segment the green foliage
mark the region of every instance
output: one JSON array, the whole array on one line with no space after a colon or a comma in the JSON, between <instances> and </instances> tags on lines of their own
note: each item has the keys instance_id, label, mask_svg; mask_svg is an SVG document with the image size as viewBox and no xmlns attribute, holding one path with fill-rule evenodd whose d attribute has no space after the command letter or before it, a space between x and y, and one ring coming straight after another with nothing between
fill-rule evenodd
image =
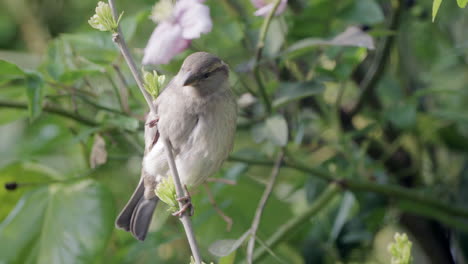
<instances>
[{"instance_id":1,"label":"green foliage","mask_svg":"<svg viewBox=\"0 0 468 264\"><path fill-rule=\"evenodd\" d=\"M404 233L402 234L396 233L394 237L395 241L394 243L389 244L388 249L388 250L392 256L391 263L394 264L412 264L413 260L411 254L412 241L409 241L408 236Z\"/></svg>"},{"instance_id":2,"label":"green foliage","mask_svg":"<svg viewBox=\"0 0 468 264\"><path fill-rule=\"evenodd\" d=\"M161 200L169 206L168 211L172 212L173 213L179 210L179 206L177 200L177 196L175 188L175 185L172 179L172 177L166 177L161 181L163 182L159 183L155 191L155 193Z\"/></svg>"},{"instance_id":3,"label":"green foliage","mask_svg":"<svg viewBox=\"0 0 468 264\"><path fill-rule=\"evenodd\" d=\"M387 230L411 233L413 248L405 236L398 236L391 247L392 257L402 263L423 263L430 258L434 263L465 262L468 257L466 218L468 143L468 113L466 29L466 0L429 2L358 0L326 1L288 1L286 12L273 18L266 33L262 55L256 60L260 30L265 18L253 16L255 9L250 0L207 0L214 26L211 32L191 41L190 47L165 65L145 66L146 88L155 98L179 69L184 58L190 53L203 50L219 55L230 67L230 84L235 95L240 98L238 127L233 153L215 177L235 181L236 185L208 183L220 210L233 219L232 231L226 232L226 224L216 212L203 188L191 190L195 212L192 219L204 262L225 264L244 263L252 220L279 151L286 152L277 181L263 213L256 236L255 254L263 253L254 263L389 263ZM92 30L87 20L96 6L96 1L85 0L61 4L55 1L42 1L26 6L10 0L0 14L0 67L0 183L16 186L15 190L0 189L0 263L188 263L191 255L180 222L162 206L158 206L145 243L138 242L128 233L114 228L115 216L128 200L141 174L144 122L147 106L109 33L100 30L115 32L118 23L138 66L155 23L150 20L152 1L117 1L118 12L125 10L126 16L114 21L107 5L101 2L90 21L98 30ZM157 195L175 211L178 207L171 177L158 186ZM449 231L451 240L432 235L438 229ZM442 255L446 248L458 248L457 256ZM408 215L417 216L415 226L408 223ZM431 22L431 7L434 19L438 13L437 24ZM268 110L263 93L272 105ZM333 181L333 193L326 187Z\"/></svg>"},{"instance_id":4,"label":"green foliage","mask_svg":"<svg viewBox=\"0 0 468 264\"><path fill-rule=\"evenodd\" d=\"M145 71L143 75L144 83L144 87L149 94L155 99L157 98L161 90L163 89L165 80L165 75L160 75L155 71L151 72L147 72Z\"/></svg>"},{"instance_id":5,"label":"green foliage","mask_svg":"<svg viewBox=\"0 0 468 264\"><path fill-rule=\"evenodd\" d=\"M442 0L433 0L432 15L432 21L434 22L439 9L441 4L442 4ZM460 8L465 8L468 3L468 0L457 0L457 3Z\"/></svg>"},{"instance_id":6,"label":"green foliage","mask_svg":"<svg viewBox=\"0 0 468 264\"><path fill-rule=\"evenodd\" d=\"M123 14L122 12L117 21L113 18L112 11L109 5L109 4L100 1L97 6L95 10L96 12L88 21L88 22L92 27L101 31L110 31L114 33L117 31L117 27Z\"/></svg>"},{"instance_id":7,"label":"green foliage","mask_svg":"<svg viewBox=\"0 0 468 264\"><path fill-rule=\"evenodd\" d=\"M111 195L103 185L92 180L82 179L70 183L56 184L38 188L25 194L0 226L1 249L0 260L6 263L28 263L37 261L41 263L63 263L73 259L75 263L88 263L98 257L107 244L112 231L114 208Z\"/></svg>"}]
</instances>

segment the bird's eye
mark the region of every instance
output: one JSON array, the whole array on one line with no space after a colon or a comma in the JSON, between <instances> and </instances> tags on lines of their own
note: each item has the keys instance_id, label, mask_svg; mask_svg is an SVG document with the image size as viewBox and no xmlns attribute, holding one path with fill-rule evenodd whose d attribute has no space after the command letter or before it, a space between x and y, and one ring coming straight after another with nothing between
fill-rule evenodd
<instances>
[{"instance_id":1,"label":"bird's eye","mask_svg":"<svg viewBox=\"0 0 468 264\"><path fill-rule=\"evenodd\" d=\"M207 79L210 75L210 73L205 73L202 75L203 79Z\"/></svg>"}]
</instances>

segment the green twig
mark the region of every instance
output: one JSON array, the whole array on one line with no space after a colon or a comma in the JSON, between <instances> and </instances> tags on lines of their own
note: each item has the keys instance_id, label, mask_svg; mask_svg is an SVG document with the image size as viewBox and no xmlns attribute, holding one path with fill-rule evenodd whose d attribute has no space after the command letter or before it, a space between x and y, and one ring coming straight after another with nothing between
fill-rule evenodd
<instances>
[{"instance_id":1,"label":"green twig","mask_svg":"<svg viewBox=\"0 0 468 264\"><path fill-rule=\"evenodd\" d=\"M276 232L266 241L266 247L259 248L255 253L253 260L257 262L260 258L264 257L267 252L267 248L273 248L282 241L295 230L300 226L307 222L309 219L315 215L329 203L329 202L340 190L339 186L335 183L331 183L328 187L314 202L308 209L301 214L291 219L287 222L278 228Z\"/></svg>"}]
</instances>

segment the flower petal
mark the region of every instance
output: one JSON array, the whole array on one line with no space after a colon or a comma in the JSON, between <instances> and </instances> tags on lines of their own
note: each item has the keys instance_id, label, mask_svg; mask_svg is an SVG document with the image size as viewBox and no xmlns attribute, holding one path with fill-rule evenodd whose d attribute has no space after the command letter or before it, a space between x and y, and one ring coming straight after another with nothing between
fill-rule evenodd
<instances>
[{"instance_id":1,"label":"flower petal","mask_svg":"<svg viewBox=\"0 0 468 264\"><path fill-rule=\"evenodd\" d=\"M168 22L161 22L153 32L150 38L144 51L143 64L167 64L174 56L178 54L184 50L189 46L191 41L183 38L182 35L182 27L177 24L172 24Z\"/></svg>"},{"instance_id":2,"label":"flower petal","mask_svg":"<svg viewBox=\"0 0 468 264\"><path fill-rule=\"evenodd\" d=\"M264 0L251 0L252 3L257 9L263 7L269 3L264 2L266 1Z\"/></svg>"},{"instance_id":3,"label":"flower petal","mask_svg":"<svg viewBox=\"0 0 468 264\"><path fill-rule=\"evenodd\" d=\"M258 8L255 12L254 15L257 16L267 16L271 11L274 5L274 3L266 4L264 0L252 0L252 3ZM275 13L275 15L278 15L285 11L287 4L287 0L281 0L281 2L279 4ZM263 6L259 6L260 2L263 2L264 4Z\"/></svg>"},{"instance_id":4,"label":"flower petal","mask_svg":"<svg viewBox=\"0 0 468 264\"><path fill-rule=\"evenodd\" d=\"M180 0L176 5L174 13L176 21L181 25L183 30L182 34L185 39L194 39L199 38L202 33L207 33L211 31L213 26L210 15L210 9L205 5L201 4L200 0Z\"/></svg>"}]
</instances>

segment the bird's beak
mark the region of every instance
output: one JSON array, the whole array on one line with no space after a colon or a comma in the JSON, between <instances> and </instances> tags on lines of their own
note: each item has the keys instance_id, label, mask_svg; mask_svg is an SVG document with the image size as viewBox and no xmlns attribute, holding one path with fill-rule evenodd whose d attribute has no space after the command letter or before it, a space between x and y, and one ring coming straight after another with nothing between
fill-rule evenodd
<instances>
[{"instance_id":1,"label":"bird's beak","mask_svg":"<svg viewBox=\"0 0 468 264\"><path fill-rule=\"evenodd\" d=\"M189 85L193 83L197 80L197 76L194 74L193 75L190 71L186 73L185 73L183 77L184 83L183 81L183 86L185 86Z\"/></svg>"}]
</instances>

